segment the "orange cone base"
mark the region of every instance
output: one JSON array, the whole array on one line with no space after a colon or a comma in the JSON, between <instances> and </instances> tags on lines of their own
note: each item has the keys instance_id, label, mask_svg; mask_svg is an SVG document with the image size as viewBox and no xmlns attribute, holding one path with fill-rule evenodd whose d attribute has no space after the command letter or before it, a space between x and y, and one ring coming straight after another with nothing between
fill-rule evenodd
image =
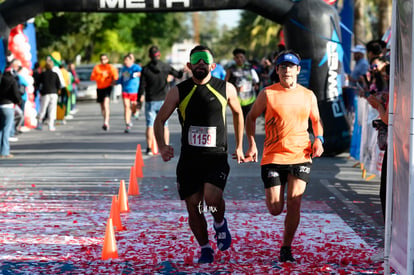
<instances>
[{"instance_id":1,"label":"orange cone base","mask_svg":"<svg viewBox=\"0 0 414 275\"><path fill-rule=\"evenodd\" d=\"M112 220L113 219L109 218L107 223L106 230L103 247L102 254L101 256L102 260L106 260L111 258L114 259L118 258L118 255L116 243L113 226Z\"/></svg>"}]
</instances>

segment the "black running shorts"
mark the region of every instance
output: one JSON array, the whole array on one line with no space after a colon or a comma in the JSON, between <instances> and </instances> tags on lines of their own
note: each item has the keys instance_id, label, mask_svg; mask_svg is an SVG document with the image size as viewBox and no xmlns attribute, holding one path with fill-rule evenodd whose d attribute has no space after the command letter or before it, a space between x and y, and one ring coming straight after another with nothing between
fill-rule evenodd
<instances>
[{"instance_id":1,"label":"black running shorts","mask_svg":"<svg viewBox=\"0 0 414 275\"><path fill-rule=\"evenodd\" d=\"M109 87L101 89L97 89L97 102L100 103L104 102L104 100L106 97L110 97L112 92L112 86Z\"/></svg>"},{"instance_id":2,"label":"black running shorts","mask_svg":"<svg viewBox=\"0 0 414 275\"><path fill-rule=\"evenodd\" d=\"M275 186L283 185L287 183L288 173L308 183L309 182L312 163L301 163L299 164L285 165L273 164L269 164L261 166L261 174L264 185L265 188L269 188Z\"/></svg>"},{"instance_id":3,"label":"black running shorts","mask_svg":"<svg viewBox=\"0 0 414 275\"><path fill-rule=\"evenodd\" d=\"M177 186L180 198L183 200L189 196L198 192L202 191L205 183L210 183L224 190L230 169L227 159L227 154L184 154L182 153L178 162L176 173L177 175Z\"/></svg>"}]
</instances>

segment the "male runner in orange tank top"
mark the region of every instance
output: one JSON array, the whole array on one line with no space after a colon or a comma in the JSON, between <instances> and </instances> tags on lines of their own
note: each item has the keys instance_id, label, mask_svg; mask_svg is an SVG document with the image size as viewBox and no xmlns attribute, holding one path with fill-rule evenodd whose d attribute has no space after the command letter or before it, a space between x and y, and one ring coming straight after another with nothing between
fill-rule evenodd
<instances>
[{"instance_id":1,"label":"male runner in orange tank top","mask_svg":"<svg viewBox=\"0 0 414 275\"><path fill-rule=\"evenodd\" d=\"M312 158L321 156L323 152L323 130L320 118L316 97L313 92L297 83L297 77L300 71L300 58L297 53L288 50L280 53L276 59L276 70L280 78L279 82L264 88L259 94L253 106L246 119L246 132L249 145L246 157L251 157L253 161L258 161L257 150L255 139L255 124L258 117L265 111L265 137L261 168L262 179L264 183L267 207L270 213L275 216L282 213L284 205L284 196L285 186L287 186L287 210L282 247L280 251L280 262L295 261L291 251L291 245L300 220L300 214L301 200L310 177ZM312 145L307 129L310 118L315 139Z\"/></svg>"}]
</instances>

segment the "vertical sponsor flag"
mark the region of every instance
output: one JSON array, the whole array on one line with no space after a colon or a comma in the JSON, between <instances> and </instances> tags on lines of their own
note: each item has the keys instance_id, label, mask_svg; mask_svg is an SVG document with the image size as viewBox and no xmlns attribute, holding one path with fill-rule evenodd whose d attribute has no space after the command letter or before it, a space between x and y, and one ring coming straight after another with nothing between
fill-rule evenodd
<instances>
[{"instance_id":1,"label":"vertical sponsor flag","mask_svg":"<svg viewBox=\"0 0 414 275\"><path fill-rule=\"evenodd\" d=\"M390 107L390 126L389 141L393 141L389 146L389 159L393 160L388 167L390 176L387 180L388 185L392 184L392 193L386 195L392 197L392 201L387 200L387 209L392 204L392 209L386 213L392 213L387 217L387 229L391 225L390 233L390 248L389 263L398 274L414 274L414 259L413 255L414 243L413 233L414 205L414 159L413 155L414 147L413 133L414 129L413 110L414 95L413 78L414 67L413 60L413 6L411 0L393 1L393 10L391 60ZM385 252L387 252L389 246L387 245ZM388 245L388 233L386 243Z\"/></svg>"}]
</instances>

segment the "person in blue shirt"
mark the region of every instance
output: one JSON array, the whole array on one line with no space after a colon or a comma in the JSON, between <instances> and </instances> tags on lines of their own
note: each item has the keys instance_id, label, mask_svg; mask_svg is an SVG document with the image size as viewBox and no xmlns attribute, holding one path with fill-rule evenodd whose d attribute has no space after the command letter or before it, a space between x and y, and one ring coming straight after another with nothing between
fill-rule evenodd
<instances>
[{"instance_id":1,"label":"person in blue shirt","mask_svg":"<svg viewBox=\"0 0 414 275\"><path fill-rule=\"evenodd\" d=\"M140 83L140 78L142 69L139 65L134 63L134 56L130 53L124 57L124 65L121 69L117 83L122 85L122 96L124 108L124 116L126 127L124 132L129 133L131 129L132 125L131 120L131 114L134 114L137 110L137 105L138 91Z\"/></svg>"},{"instance_id":2,"label":"person in blue shirt","mask_svg":"<svg viewBox=\"0 0 414 275\"><path fill-rule=\"evenodd\" d=\"M219 63L216 63L216 65L215 69L211 72L212 76L218 78L222 80L224 80L226 75L226 71L223 66Z\"/></svg>"}]
</instances>

